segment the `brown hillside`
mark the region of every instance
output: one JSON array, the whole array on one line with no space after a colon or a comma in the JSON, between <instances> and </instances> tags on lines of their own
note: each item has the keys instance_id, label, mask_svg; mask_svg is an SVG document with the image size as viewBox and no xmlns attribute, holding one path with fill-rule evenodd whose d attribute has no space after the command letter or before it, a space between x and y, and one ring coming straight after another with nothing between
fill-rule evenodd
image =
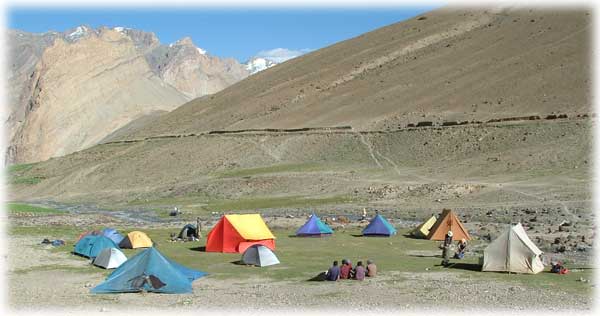
<instances>
[{"instance_id":1,"label":"brown hillside","mask_svg":"<svg viewBox=\"0 0 600 316\"><path fill-rule=\"evenodd\" d=\"M458 119L481 120L530 114L544 115L553 112L587 112L589 108L589 60L591 21L589 14L583 11L510 10L456 10L448 8L434 11L401 23L391 25L295 59L251 77L209 98L192 101L129 136L133 138L164 134L179 134L205 131L253 128L285 128L350 125L359 130L393 127L423 120Z\"/></svg>"}]
</instances>

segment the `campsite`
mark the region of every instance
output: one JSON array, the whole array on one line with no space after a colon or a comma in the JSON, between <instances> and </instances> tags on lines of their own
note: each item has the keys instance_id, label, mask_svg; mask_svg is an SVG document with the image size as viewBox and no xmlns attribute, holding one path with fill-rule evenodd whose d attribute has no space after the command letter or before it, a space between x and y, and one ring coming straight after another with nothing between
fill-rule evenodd
<instances>
[{"instance_id":1,"label":"campsite","mask_svg":"<svg viewBox=\"0 0 600 316\"><path fill-rule=\"evenodd\" d=\"M390 237L361 237L361 231L368 223L353 223L342 229L336 225L332 235L320 238L296 236L297 229L303 225L310 213L305 218L265 217L276 239L276 248L274 252L281 263L262 268L238 264L241 253L204 252L208 229L201 232L203 236L199 241L181 242L169 242L171 233L177 232L184 226L184 222L147 223L134 229L144 231L156 244L158 250L170 259L189 268L205 272L209 274L193 282L193 293L165 295L131 293L111 294L91 294L89 290L102 282L111 271L90 265L89 260L71 253L82 228L73 225L13 226L10 232L9 253L11 304L22 306L81 308L80 304L104 310L142 309L148 304L157 304L169 308L195 308L209 305L213 309L230 308L231 299L254 309L307 307L307 301L315 308L326 306L342 307L350 305L354 309L385 309L391 306L401 309L423 308L435 301L451 308L458 300L462 305L455 309L480 309L482 300L498 308L560 308L553 300L579 308L589 307L592 288L589 283L579 281L593 279L588 261L575 258L569 260L572 273L565 275L558 275L547 271L536 274L514 274L482 272L477 260L488 242L474 240L464 260L452 260L457 265L447 268L440 266L441 257L440 242L409 237L409 233L416 225L399 228L397 234ZM372 259L377 263L380 272L377 277L363 281L343 280L336 282L315 282L309 280L330 266L332 260L339 260L346 258L354 261ZM13 218L23 220L32 218L52 222L62 216L58 210L47 209L47 213L12 213ZM357 291L377 293L372 298L356 304L338 300ZM111 218L110 224L120 232L130 231L134 222ZM50 236L65 240L66 246L56 247L40 245L41 238ZM128 259L144 249L122 249ZM455 296L456 291L476 291L476 295ZM58 287L58 291L50 292L43 289L51 284ZM205 224L218 222L220 215L214 215ZM35 279L41 286L33 288L26 285ZM102 230L104 226L90 225L87 230ZM92 215L90 221L101 219L99 215ZM63 281L55 285L58 274Z\"/></svg>"},{"instance_id":2,"label":"campsite","mask_svg":"<svg viewBox=\"0 0 600 316\"><path fill-rule=\"evenodd\" d=\"M290 59L251 74L249 66L198 47L187 33L174 43L160 42L157 33L122 26L98 27L81 26L62 32L33 33L11 29L13 90L23 92L11 98L9 146L6 150L6 255L7 305L24 314L49 310L72 312L169 312L173 313L301 311L351 311L363 313L415 311L419 313L454 311L463 315L473 311L586 313L592 310L597 289L597 230L593 191L593 143L598 114L592 109L590 59L593 13L586 9L551 10L500 6L487 8L445 7L406 16L315 48ZM187 19L169 10L160 13L174 25ZM370 265L376 276L366 276L359 262ZM371 11L370 21L392 9ZM297 20L282 18L284 12L275 11L278 23ZM307 37L328 34L325 27ZM323 16L348 13L333 9ZM313 23L293 23L306 30ZM192 18L204 14L190 9ZM340 278L353 273L357 279Z\"/></svg>"}]
</instances>

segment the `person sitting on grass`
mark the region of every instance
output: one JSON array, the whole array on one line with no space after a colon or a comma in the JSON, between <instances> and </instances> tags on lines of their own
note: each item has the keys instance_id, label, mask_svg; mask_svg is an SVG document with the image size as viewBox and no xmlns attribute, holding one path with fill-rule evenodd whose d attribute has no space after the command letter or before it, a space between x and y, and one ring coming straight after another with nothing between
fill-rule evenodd
<instances>
[{"instance_id":1,"label":"person sitting on grass","mask_svg":"<svg viewBox=\"0 0 600 316\"><path fill-rule=\"evenodd\" d=\"M354 277L355 279L360 281L364 280L366 272L366 271L362 263L362 261L358 261L356 266L354 270Z\"/></svg>"},{"instance_id":2,"label":"person sitting on grass","mask_svg":"<svg viewBox=\"0 0 600 316\"><path fill-rule=\"evenodd\" d=\"M366 269L367 273L367 277L375 277L377 272L377 268L375 264L372 260L367 260L367 264Z\"/></svg>"},{"instance_id":3,"label":"person sitting on grass","mask_svg":"<svg viewBox=\"0 0 600 316\"><path fill-rule=\"evenodd\" d=\"M454 256L455 259L463 259L464 257L467 245L466 239L463 238L462 240L457 243L457 250Z\"/></svg>"},{"instance_id":4,"label":"person sitting on grass","mask_svg":"<svg viewBox=\"0 0 600 316\"><path fill-rule=\"evenodd\" d=\"M333 266L327 271L326 278L329 281L335 281L339 280L340 276L340 269L338 265L338 261L336 259L333 263Z\"/></svg>"},{"instance_id":5,"label":"person sitting on grass","mask_svg":"<svg viewBox=\"0 0 600 316\"><path fill-rule=\"evenodd\" d=\"M352 266L351 262L349 260L345 259L342 260L342 265L340 269L340 278L343 279L347 279L351 278Z\"/></svg>"}]
</instances>

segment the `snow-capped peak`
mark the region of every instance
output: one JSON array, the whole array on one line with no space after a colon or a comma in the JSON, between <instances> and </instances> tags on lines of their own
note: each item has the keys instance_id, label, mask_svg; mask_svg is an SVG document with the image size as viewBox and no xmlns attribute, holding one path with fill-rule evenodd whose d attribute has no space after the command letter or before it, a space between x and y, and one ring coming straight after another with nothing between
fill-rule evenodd
<instances>
[{"instance_id":1,"label":"snow-capped peak","mask_svg":"<svg viewBox=\"0 0 600 316\"><path fill-rule=\"evenodd\" d=\"M75 41L84 36L88 34L88 29L86 26L82 25L80 26L78 26L74 31L70 33L66 36L68 40Z\"/></svg>"},{"instance_id":2,"label":"snow-capped peak","mask_svg":"<svg viewBox=\"0 0 600 316\"><path fill-rule=\"evenodd\" d=\"M201 48L197 47L196 46L197 51L202 55L206 55L207 51Z\"/></svg>"},{"instance_id":3,"label":"snow-capped peak","mask_svg":"<svg viewBox=\"0 0 600 316\"><path fill-rule=\"evenodd\" d=\"M259 72L274 66L276 65L276 63L272 61L262 57L255 57L251 59L246 63L246 69L252 74Z\"/></svg>"},{"instance_id":4,"label":"snow-capped peak","mask_svg":"<svg viewBox=\"0 0 600 316\"><path fill-rule=\"evenodd\" d=\"M311 51L311 49L306 49L294 50L283 48L276 48L274 49L261 51L254 57L249 60L246 64L246 69L252 74L256 73L263 70L270 68L278 64L302 55L306 53Z\"/></svg>"},{"instance_id":5,"label":"snow-capped peak","mask_svg":"<svg viewBox=\"0 0 600 316\"><path fill-rule=\"evenodd\" d=\"M118 32L123 33L124 33L124 32L126 28L125 27L117 26L119 27L115 27L112 29Z\"/></svg>"}]
</instances>

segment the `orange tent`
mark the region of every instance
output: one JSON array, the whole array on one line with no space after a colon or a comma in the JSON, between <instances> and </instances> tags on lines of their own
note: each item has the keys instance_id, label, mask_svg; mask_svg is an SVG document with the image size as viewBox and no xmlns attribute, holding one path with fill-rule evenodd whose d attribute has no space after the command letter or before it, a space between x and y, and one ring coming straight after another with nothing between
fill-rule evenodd
<instances>
[{"instance_id":1,"label":"orange tent","mask_svg":"<svg viewBox=\"0 0 600 316\"><path fill-rule=\"evenodd\" d=\"M427 235L427 239L432 240L444 240L446 235L448 231L453 231L453 240L462 240L460 239L472 240L468 232L464 227L454 212L449 209L444 209L441 215L437 220L430 230L429 234Z\"/></svg>"},{"instance_id":2,"label":"orange tent","mask_svg":"<svg viewBox=\"0 0 600 316\"><path fill-rule=\"evenodd\" d=\"M206 252L214 252L243 253L249 247L256 244L264 245L270 249L275 251L275 237L268 228L259 214L245 214L241 215L224 215L220 220L207 235Z\"/></svg>"}]
</instances>

